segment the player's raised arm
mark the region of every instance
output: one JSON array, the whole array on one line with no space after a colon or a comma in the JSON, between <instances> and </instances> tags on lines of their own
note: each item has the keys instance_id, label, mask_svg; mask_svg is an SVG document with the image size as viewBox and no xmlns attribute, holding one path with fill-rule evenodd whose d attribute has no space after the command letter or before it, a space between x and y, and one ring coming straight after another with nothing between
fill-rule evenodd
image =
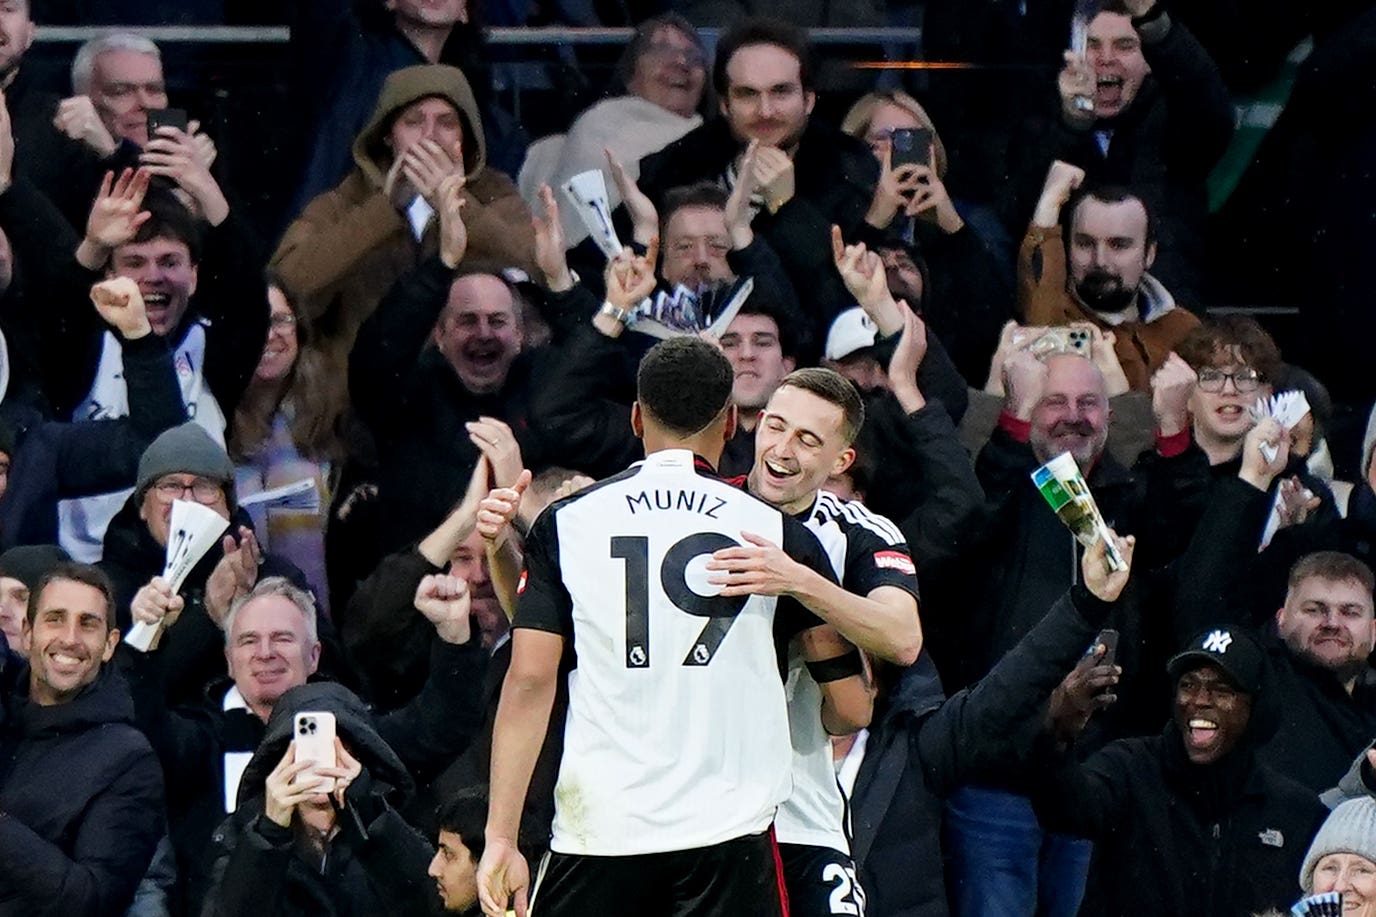
<instances>
[{"instance_id":1,"label":"player's raised arm","mask_svg":"<svg viewBox=\"0 0 1376 917\"><path fill-rule=\"evenodd\" d=\"M479 896L484 912L492 917L503 917L510 902L519 917L525 917L530 878L528 866L516 845L523 806L534 768L548 729L566 637L571 633L571 602L550 550L558 538L552 519L546 526L535 526L527 543L526 581L512 629L512 656L494 723L491 766L489 815L485 833L486 847L478 869Z\"/></svg>"}]
</instances>

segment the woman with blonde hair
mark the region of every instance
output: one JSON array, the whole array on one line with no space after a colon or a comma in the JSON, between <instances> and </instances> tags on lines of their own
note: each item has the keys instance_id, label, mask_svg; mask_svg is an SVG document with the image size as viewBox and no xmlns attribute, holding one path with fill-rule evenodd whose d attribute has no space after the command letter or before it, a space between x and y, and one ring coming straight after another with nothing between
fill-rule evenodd
<instances>
[{"instance_id":1,"label":"woman with blonde hair","mask_svg":"<svg viewBox=\"0 0 1376 917\"><path fill-rule=\"evenodd\" d=\"M912 96L901 90L888 90L868 93L855 102L847 113L841 124L843 132L866 141L881 161L883 152L890 147L892 132L898 129L926 128L932 132L935 153L933 157L937 176L944 179L948 163L946 149L924 107Z\"/></svg>"},{"instance_id":2,"label":"woman with blonde hair","mask_svg":"<svg viewBox=\"0 0 1376 917\"><path fill-rule=\"evenodd\" d=\"M842 131L868 143L882 169L862 229L862 241L881 254L889 274L891 292L920 314L940 339L968 384L980 385L998 341L999 332L1012 313L1011 272L1002 269L984 240L968 225L948 194L944 181L949 165L945 146L924 106L904 91L874 91L857 100L842 121ZM920 161L893 166L893 132L908 129L930 130L930 148L921 152ZM997 220L984 220L979 225L997 225Z\"/></svg>"}]
</instances>

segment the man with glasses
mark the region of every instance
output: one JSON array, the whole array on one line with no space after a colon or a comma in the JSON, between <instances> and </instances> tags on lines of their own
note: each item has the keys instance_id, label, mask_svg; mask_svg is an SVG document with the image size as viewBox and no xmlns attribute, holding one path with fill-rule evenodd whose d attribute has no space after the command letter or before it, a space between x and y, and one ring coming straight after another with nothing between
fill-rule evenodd
<instances>
[{"instance_id":1,"label":"man with glasses","mask_svg":"<svg viewBox=\"0 0 1376 917\"><path fill-rule=\"evenodd\" d=\"M1230 476L1238 472L1243 441L1254 424L1248 409L1260 398L1270 398L1273 382L1282 365L1280 353L1271 337L1254 321L1246 317L1228 316L1198 327L1179 343L1178 353L1197 373L1197 383L1189 401L1193 438L1208 457L1211 465Z\"/></svg>"},{"instance_id":2,"label":"man with glasses","mask_svg":"<svg viewBox=\"0 0 1376 917\"><path fill-rule=\"evenodd\" d=\"M168 662L164 676L171 701L199 695L207 680L223 672L224 662L220 627L234 598L250 590L261 576L284 575L299 583L305 581L300 572L283 560L261 555L247 516L237 508L233 486L234 469L224 449L199 426L189 422L173 428L154 439L140 458L135 489L107 529L101 566L114 583L117 623L126 632L136 618L132 609L141 588L163 572L173 504L177 499L201 504L225 519L227 534L188 575L181 589L186 611L175 630L169 629L161 639Z\"/></svg>"}]
</instances>

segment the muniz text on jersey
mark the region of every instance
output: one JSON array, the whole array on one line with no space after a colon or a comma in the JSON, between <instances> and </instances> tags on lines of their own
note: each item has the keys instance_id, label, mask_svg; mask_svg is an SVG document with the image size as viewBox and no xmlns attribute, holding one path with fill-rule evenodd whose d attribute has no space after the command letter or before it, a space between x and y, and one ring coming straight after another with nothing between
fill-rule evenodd
<instances>
[{"instance_id":1,"label":"muniz text on jersey","mask_svg":"<svg viewBox=\"0 0 1376 917\"><path fill-rule=\"evenodd\" d=\"M640 491L637 495L625 494L625 500L632 515L643 512L678 510L696 513L715 519L722 518L715 514L727 505L727 500L708 494L689 489L653 489Z\"/></svg>"}]
</instances>

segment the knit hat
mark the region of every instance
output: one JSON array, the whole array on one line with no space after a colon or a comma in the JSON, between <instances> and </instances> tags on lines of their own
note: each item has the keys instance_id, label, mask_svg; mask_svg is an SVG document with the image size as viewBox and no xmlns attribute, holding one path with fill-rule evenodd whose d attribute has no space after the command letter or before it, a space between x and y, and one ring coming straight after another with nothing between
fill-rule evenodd
<instances>
[{"instance_id":1,"label":"knit hat","mask_svg":"<svg viewBox=\"0 0 1376 917\"><path fill-rule=\"evenodd\" d=\"M1313 891L1314 872L1319 861L1328 854L1339 853L1355 854L1376 864L1376 800L1369 796L1363 796L1343 803L1332 811L1319 829L1304 859L1299 878L1301 888L1307 894Z\"/></svg>"},{"instance_id":2,"label":"knit hat","mask_svg":"<svg viewBox=\"0 0 1376 917\"><path fill-rule=\"evenodd\" d=\"M234 480L234 468L223 446L215 442L203 428L191 421L161 433L147 448L139 460L137 477L136 494L140 496L162 476L178 473L195 475L220 482L226 487L227 496L232 504L232 496L229 492Z\"/></svg>"},{"instance_id":3,"label":"knit hat","mask_svg":"<svg viewBox=\"0 0 1376 917\"><path fill-rule=\"evenodd\" d=\"M1166 668L1173 679L1178 679L1185 673L1206 664L1217 666L1230 678L1238 689L1254 697L1258 695L1265 683L1267 663L1264 651L1252 637L1238 629L1217 628L1199 635L1186 644L1186 649L1170 659Z\"/></svg>"},{"instance_id":4,"label":"knit hat","mask_svg":"<svg viewBox=\"0 0 1376 917\"><path fill-rule=\"evenodd\" d=\"M58 545L28 545L11 548L0 555L0 576L18 580L31 589L36 585L43 575L59 564L70 560L69 555Z\"/></svg>"}]
</instances>

